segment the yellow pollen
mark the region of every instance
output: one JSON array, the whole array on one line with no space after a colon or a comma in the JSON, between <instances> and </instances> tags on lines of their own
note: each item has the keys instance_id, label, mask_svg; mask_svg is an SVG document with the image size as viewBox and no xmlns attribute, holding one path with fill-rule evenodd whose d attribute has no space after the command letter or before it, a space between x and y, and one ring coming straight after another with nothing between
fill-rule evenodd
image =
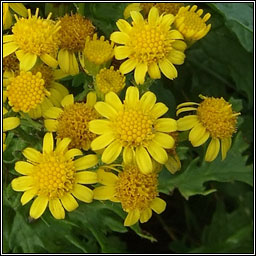
<instances>
[{"instance_id":1,"label":"yellow pollen","mask_svg":"<svg viewBox=\"0 0 256 256\"><path fill-rule=\"evenodd\" d=\"M38 190L37 194L40 196L42 195L48 197L49 199L53 199L60 198L67 193L72 190L74 185L75 179L74 175L75 173L75 168L74 164L72 160L67 160L62 153L52 152L47 154L43 154L40 162L35 167L35 171L33 175L35 183L37 184Z\"/></svg>"},{"instance_id":2,"label":"yellow pollen","mask_svg":"<svg viewBox=\"0 0 256 256\"><path fill-rule=\"evenodd\" d=\"M176 15L177 14L179 9L185 4L181 3L148 3L141 3L141 6L145 14L148 14L149 11L153 6L157 8L158 9L160 14L162 14L163 13Z\"/></svg>"},{"instance_id":3,"label":"yellow pollen","mask_svg":"<svg viewBox=\"0 0 256 256\"><path fill-rule=\"evenodd\" d=\"M8 71L12 71L16 74L18 74L19 68L19 60L17 58L15 53L13 53L3 58L3 72Z\"/></svg>"},{"instance_id":4,"label":"yellow pollen","mask_svg":"<svg viewBox=\"0 0 256 256\"><path fill-rule=\"evenodd\" d=\"M75 52L82 51L84 47L87 36L92 36L94 32L95 28L90 20L87 19L77 13L78 14L65 15L64 17L60 18L61 24L60 22L61 28L58 33L60 37L61 45L60 43L60 48Z\"/></svg>"},{"instance_id":5,"label":"yellow pollen","mask_svg":"<svg viewBox=\"0 0 256 256\"><path fill-rule=\"evenodd\" d=\"M158 25L153 26L149 24L145 20L145 24L133 24L133 27L130 33L131 41L127 42L127 46L132 47L133 51L130 56L131 59L137 59L141 63L147 63L149 64L157 62L166 57L172 48L171 44L173 40L168 39L168 33L163 28Z\"/></svg>"},{"instance_id":6,"label":"yellow pollen","mask_svg":"<svg viewBox=\"0 0 256 256\"><path fill-rule=\"evenodd\" d=\"M88 124L91 120L97 119L99 116L94 108L84 103L75 103L75 104L65 107L63 113L59 116L58 121L57 134L58 138L62 139L66 137L71 138L70 148L82 148L86 150L90 148L91 141L96 138L96 134L89 131Z\"/></svg>"},{"instance_id":7,"label":"yellow pollen","mask_svg":"<svg viewBox=\"0 0 256 256\"><path fill-rule=\"evenodd\" d=\"M36 108L44 99L46 95L49 95L49 92L45 89L44 85L44 81L40 72L39 72L34 75L30 72L21 71L19 75L13 78L10 78L10 83L7 87L7 98L8 96L10 106L12 106L14 111L18 112L19 111L28 112L32 109Z\"/></svg>"},{"instance_id":8,"label":"yellow pollen","mask_svg":"<svg viewBox=\"0 0 256 256\"><path fill-rule=\"evenodd\" d=\"M216 98L210 97L212 98L207 98L202 102L200 104L197 109L197 114L199 119L202 124L210 133L212 138L220 138L218 139L228 138L232 136L232 134L236 132L237 117L232 110L231 105L222 98Z\"/></svg>"},{"instance_id":9,"label":"yellow pollen","mask_svg":"<svg viewBox=\"0 0 256 256\"><path fill-rule=\"evenodd\" d=\"M50 15L47 19L43 19L37 16L38 11L33 17L29 11L29 16L27 19L23 18L18 19L16 15L17 21L13 27L12 30L14 37L14 41L19 47L22 50L26 53L31 53L40 56L44 54L48 54L52 56L56 56L59 44L59 39L56 33L60 28L59 23L55 23L55 22L49 19Z\"/></svg>"},{"instance_id":10,"label":"yellow pollen","mask_svg":"<svg viewBox=\"0 0 256 256\"><path fill-rule=\"evenodd\" d=\"M134 146L136 147L141 145L145 146L148 142L152 140L154 136L153 129L153 121L150 117L149 113L144 113L138 108L131 108L125 105L124 106L124 110L120 111L115 121L113 121L114 131L115 129L117 139L119 139L123 146Z\"/></svg>"},{"instance_id":11,"label":"yellow pollen","mask_svg":"<svg viewBox=\"0 0 256 256\"><path fill-rule=\"evenodd\" d=\"M127 211L138 209L142 211L150 207L150 202L157 197L158 193L157 186L158 186L157 175L155 172L146 175L141 173L141 172L137 167L133 166L126 166L123 172L120 172L118 176L119 176L116 187L117 197L120 201L124 210Z\"/></svg>"},{"instance_id":12,"label":"yellow pollen","mask_svg":"<svg viewBox=\"0 0 256 256\"><path fill-rule=\"evenodd\" d=\"M54 81L53 70L53 69L45 64L41 64L37 66L31 71L33 75L34 74L37 74L35 73L40 72L42 74L42 78L45 82L44 87L45 85L45 88L49 89L50 87L51 82Z\"/></svg>"},{"instance_id":13,"label":"yellow pollen","mask_svg":"<svg viewBox=\"0 0 256 256\"><path fill-rule=\"evenodd\" d=\"M96 34L94 34L93 39L92 41L89 37L87 37L84 49L84 55L87 60L92 63L99 65L103 64L109 61L113 58L114 54L113 45L114 47L113 43L109 43L109 41L105 41L103 36L98 39Z\"/></svg>"},{"instance_id":14,"label":"yellow pollen","mask_svg":"<svg viewBox=\"0 0 256 256\"><path fill-rule=\"evenodd\" d=\"M118 71L114 70L114 69L113 65L110 69L106 69L106 68L99 70L101 71L97 74L96 79L97 88L101 93L105 94L111 91L117 93L121 91L124 88L125 84L125 76Z\"/></svg>"}]
</instances>

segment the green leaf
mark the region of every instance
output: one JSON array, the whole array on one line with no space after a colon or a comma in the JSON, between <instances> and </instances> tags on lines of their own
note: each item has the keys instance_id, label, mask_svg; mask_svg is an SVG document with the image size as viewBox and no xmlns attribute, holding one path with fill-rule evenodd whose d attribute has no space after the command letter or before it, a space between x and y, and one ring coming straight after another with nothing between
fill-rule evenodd
<instances>
[{"instance_id":1,"label":"green leaf","mask_svg":"<svg viewBox=\"0 0 256 256\"><path fill-rule=\"evenodd\" d=\"M206 195L210 193L215 191L215 189L207 189L204 184L209 181L229 182L236 181L241 181L246 183L252 186L253 182L253 171L252 166L245 166L247 156L242 156L242 153L248 148L248 144L244 142L243 138L241 133L238 133L233 143L231 150L227 153L227 158L222 162L220 156L214 161L210 163L205 162L199 167L199 158L194 159L187 168L183 171L181 171L174 175L172 175L164 169L160 174L160 183L159 190L167 194L175 188L178 188L180 192L187 200L190 196L198 194Z\"/></svg>"},{"instance_id":2,"label":"green leaf","mask_svg":"<svg viewBox=\"0 0 256 256\"><path fill-rule=\"evenodd\" d=\"M245 3L211 3L210 6L215 9L222 15L225 17L225 24L229 30L230 30L235 33L238 39L246 51L251 52L253 51L253 9Z\"/></svg>"}]
</instances>

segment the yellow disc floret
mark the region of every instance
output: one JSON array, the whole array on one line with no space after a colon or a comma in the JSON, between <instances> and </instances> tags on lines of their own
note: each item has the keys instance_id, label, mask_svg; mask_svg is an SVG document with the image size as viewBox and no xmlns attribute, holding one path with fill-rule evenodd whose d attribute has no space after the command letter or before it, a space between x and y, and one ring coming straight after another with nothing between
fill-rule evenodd
<instances>
[{"instance_id":1,"label":"yellow disc floret","mask_svg":"<svg viewBox=\"0 0 256 256\"><path fill-rule=\"evenodd\" d=\"M45 196L51 199L60 198L64 195L72 190L75 182L75 168L74 163L71 159L67 160L62 152L61 153L55 152L51 152L47 154L43 154L41 159L39 163L34 167L35 171L33 176L35 184L37 184L38 190L37 194L40 196Z\"/></svg>"},{"instance_id":2,"label":"yellow disc floret","mask_svg":"<svg viewBox=\"0 0 256 256\"><path fill-rule=\"evenodd\" d=\"M19 75L15 77L10 79L10 83L7 87L7 98L8 96L10 106L12 106L14 111L18 112L19 111L28 112L32 109L36 108L38 104L42 103L46 95L49 95L49 92L45 89L44 84L45 83L42 78L42 74L39 72L34 75L30 72L21 71Z\"/></svg>"},{"instance_id":3,"label":"yellow disc floret","mask_svg":"<svg viewBox=\"0 0 256 256\"><path fill-rule=\"evenodd\" d=\"M212 138L217 138L221 139L231 137L236 130L237 117L232 110L231 105L222 98L207 97L197 108L197 114L200 121L203 125L210 133Z\"/></svg>"},{"instance_id":4,"label":"yellow disc floret","mask_svg":"<svg viewBox=\"0 0 256 256\"><path fill-rule=\"evenodd\" d=\"M95 28L90 20L87 19L80 15L81 14L75 13L77 14L65 15L64 17L60 18L61 24L60 22L61 28L58 33L59 34L61 43L60 44L60 48L75 52L82 51L84 47L87 36L92 36L94 32Z\"/></svg>"},{"instance_id":5,"label":"yellow disc floret","mask_svg":"<svg viewBox=\"0 0 256 256\"><path fill-rule=\"evenodd\" d=\"M117 199L121 202L122 208L126 211L130 211L136 209L142 210L146 209L150 207L150 203L156 198L158 194L157 187L158 186L157 175L156 173L142 174L138 168L134 166L126 166L123 172L120 172L118 176L119 178L116 185L116 195Z\"/></svg>"},{"instance_id":6,"label":"yellow disc floret","mask_svg":"<svg viewBox=\"0 0 256 256\"><path fill-rule=\"evenodd\" d=\"M91 141L96 138L96 134L89 131L88 125L89 121L93 120L99 117L99 116L94 108L85 103L76 103L65 107L64 110L58 118L57 136L62 139L66 137L72 138L71 139L70 147L82 148L86 150L90 148Z\"/></svg>"}]
</instances>

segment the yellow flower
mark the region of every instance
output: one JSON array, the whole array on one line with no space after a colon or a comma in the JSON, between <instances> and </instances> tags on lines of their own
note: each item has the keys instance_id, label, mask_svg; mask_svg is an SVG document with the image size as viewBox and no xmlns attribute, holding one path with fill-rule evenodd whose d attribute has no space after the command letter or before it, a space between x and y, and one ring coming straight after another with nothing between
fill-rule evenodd
<instances>
[{"instance_id":1,"label":"yellow flower","mask_svg":"<svg viewBox=\"0 0 256 256\"><path fill-rule=\"evenodd\" d=\"M136 11L140 12L142 9L141 4L139 3L131 3L133 4L128 4L124 10L123 15L125 19L128 19L130 16L130 12L132 11Z\"/></svg>"},{"instance_id":2,"label":"yellow flower","mask_svg":"<svg viewBox=\"0 0 256 256\"><path fill-rule=\"evenodd\" d=\"M130 166L125 166L123 171L119 172L118 176L110 172L107 172L100 168L97 173L99 183L103 184L103 186L100 186L94 189L94 199L99 200L110 200L114 202L121 202L122 207L124 211L129 212L124 222L124 226L130 226L134 224L138 221L142 223L147 222L151 218L152 214L152 210L158 214L162 213L166 209L166 205L165 201L156 196L158 196L157 184L158 185L157 175L155 172L148 174L142 174L136 166L137 165L128 165Z\"/></svg>"},{"instance_id":3,"label":"yellow flower","mask_svg":"<svg viewBox=\"0 0 256 256\"><path fill-rule=\"evenodd\" d=\"M80 149L89 150L92 140L96 138L96 134L89 131L88 125L89 121L93 120L98 118L99 116L94 107L96 100L96 93L90 92L87 96L87 102L85 103L82 102L78 103L74 103L74 98L72 94L67 95L61 102L62 108L54 107L49 108L44 114L45 119L44 123L47 130L53 132L57 132L57 138L62 139L68 136L71 140L70 147L75 147Z\"/></svg>"},{"instance_id":4,"label":"yellow flower","mask_svg":"<svg viewBox=\"0 0 256 256\"><path fill-rule=\"evenodd\" d=\"M101 69L99 73L96 76L96 84L95 88L97 93L100 98L104 99L104 95L111 91L118 94L125 86L125 76L122 74L121 74L119 70L114 70L114 68L112 65L109 69L103 68L105 69Z\"/></svg>"},{"instance_id":5,"label":"yellow flower","mask_svg":"<svg viewBox=\"0 0 256 256\"><path fill-rule=\"evenodd\" d=\"M11 15L10 9L11 9L18 14L24 17L27 17L27 10L25 6L21 3L3 3L3 28L5 29L9 29L11 26L13 22L12 17L12 13Z\"/></svg>"},{"instance_id":6,"label":"yellow flower","mask_svg":"<svg viewBox=\"0 0 256 256\"><path fill-rule=\"evenodd\" d=\"M8 79L14 76L19 74L19 61L16 56L15 53L13 53L3 58L3 86L6 87L8 83Z\"/></svg>"},{"instance_id":7,"label":"yellow flower","mask_svg":"<svg viewBox=\"0 0 256 256\"><path fill-rule=\"evenodd\" d=\"M178 30L182 33L186 41L187 40L191 44L196 41L204 37L209 31L211 27L211 24L206 25L206 21L208 21L211 16L210 13L205 14L203 18L199 17L204 13L202 9L197 10L197 6L193 4L192 8L191 6L181 7L178 12L178 13L175 18L174 23L174 24Z\"/></svg>"},{"instance_id":8,"label":"yellow flower","mask_svg":"<svg viewBox=\"0 0 256 256\"><path fill-rule=\"evenodd\" d=\"M17 21L12 28L13 35L3 35L3 57L7 56L16 51L17 56L20 61L20 69L26 71L31 70L36 63L38 58L39 58L46 64L56 69L58 63L56 59L57 52L59 45L59 40L58 36L56 32L60 29L59 25L60 21L56 23L51 20L50 21L51 13L48 15L47 19L43 19L38 17L39 9L37 8L35 16L31 16L31 9L28 10L28 19L19 18L15 15Z\"/></svg>"},{"instance_id":9,"label":"yellow flower","mask_svg":"<svg viewBox=\"0 0 256 256\"><path fill-rule=\"evenodd\" d=\"M60 50L58 54L58 62L61 69L66 73L71 75L75 75L79 73L79 69L77 60L75 54L82 51L84 48L87 36L92 36L94 32L95 28L92 24L91 21L85 18L78 13L76 14L66 15L60 18L61 23L60 24L61 28L58 32L60 40Z\"/></svg>"},{"instance_id":10,"label":"yellow flower","mask_svg":"<svg viewBox=\"0 0 256 256\"><path fill-rule=\"evenodd\" d=\"M177 115L183 112L190 111L196 111L196 114L187 116L180 118L177 122L179 131L191 130L189 134L189 139L193 146L197 147L203 144L211 137L211 140L206 152L205 159L207 161L213 161L217 156L219 152L220 148L220 140L221 142L221 146L222 160L224 160L229 149L231 145L231 137L236 131L237 116L241 113L236 113L232 111L232 105L227 102L222 98L207 97L200 95L203 100L200 104L192 102L183 103L177 106Z\"/></svg>"},{"instance_id":11,"label":"yellow flower","mask_svg":"<svg viewBox=\"0 0 256 256\"><path fill-rule=\"evenodd\" d=\"M177 71L173 64L182 65L185 57L184 52L186 45L183 41L183 36L178 30L170 30L170 27L174 20L174 16L170 14L159 16L158 8L152 7L149 13L148 20L144 20L143 16L138 11L132 11L131 16L133 20L132 26L126 21L122 19L119 19L116 24L120 31L111 34L110 39L114 42L122 45L115 48L115 58L118 60L129 58L121 64L120 69L121 73L125 74L135 70L134 77L137 84L143 84L145 80L145 76L147 72L152 79L157 79L161 78L161 71L168 79L173 79L177 77Z\"/></svg>"},{"instance_id":12,"label":"yellow flower","mask_svg":"<svg viewBox=\"0 0 256 256\"><path fill-rule=\"evenodd\" d=\"M28 113L30 117L34 118L38 118L42 116L43 112L47 110L50 107L54 106L57 101L55 97L60 97L64 97L64 94L67 94L67 90L61 85L57 83L51 83L47 89L45 86L45 81L42 77L42 73L38 71L35 75L31 71L27 72L21 71L19 75L8 79L8 82L6 94L8 98L9 105L12 106L13 111L18 112L23 112ZM49 92L49 88L50 89L53 95Z\"/></svg>"},{"instance_id":13,"label":"yellow flower","mask_svg":"<svg viewBox=\"0 0 256 256\"><path fill-rule=\"evenodd\" d=\"M81 65L85 71L91 75L96 76L100 69L104 68L105 67L109 67L109 66L114 55L114 44L112 41L111 43L102 36L98 39L97 34L93 34L93 38L87 37L84 49L83 50L82 54L79 55L79 57Z\"/></svg>"},{"instance_id":14,"label":"yellow flower","mask_svg":"<svg viewBox=\"0 0 256 256\"><path fill-rule=\"evenodd\" d=\"M23 151L23 155L27 158L27 161L18 161L15 165L15 170L24 176L13 179L11 183L13 190L21 192L24 192L21 198L22 205L24 205L35 197L30 209L30 216L35 219L39 218L42 215L49 204L49 210L56 219L65 219L65 209L68 211L73 211L79 206L75 198L87 203L93 202L93 194L92 190L80 184L92 184L97 182L97 175L95 172L85 170L95 166L98 163L97 156L92 154L84 156L78 159L74 160L74 157L83 154L80 150L75 148L68 150L68 146L71 140L66 138L58 142L54 151L54 142L52 133L46 133L43 140L43 146L42 153L33 148L27 148Z\"/></svg>"},{"instance_id":15,"label":"yellow flower","mask_svg":"<svg viewBox=\"0 0 256 256\"><path fill-rule=\"evenodd\" d=\"M134 157L139 168L144 173L149 173L153 171L151 156L159 163L164 164L168 159L165 149L174 147L174 139L166 133L178 130L176 120L169 118L159 118L169 110L163 103L156 103L156 96L151 92L146 92L139 100L139 92L138 88L130 86L127 90L123 105L117 94L111 92L105 95L105 102L96 102L95 107L99 114L107 119L94 120L89 123L89 127L90 131L101 136L93 140L91 146L92 150L97 150L104 149L102 156L102 162L109 164L115 161L123 149L123 159L125 163L130 163Z\"/></svg>"},{"instance_id":16,"label":"yellow flower","mask_svg":"<svg viewBox=\"0 0 256 256\"><path fill-rule=\"evenodd\" d=\"M154 6L159 9L160 14L164 13L176 15L181 7L184 6L184 3L156 3ZM145 5L148 3L143 4Z\"/></svg>"}]
</instances>

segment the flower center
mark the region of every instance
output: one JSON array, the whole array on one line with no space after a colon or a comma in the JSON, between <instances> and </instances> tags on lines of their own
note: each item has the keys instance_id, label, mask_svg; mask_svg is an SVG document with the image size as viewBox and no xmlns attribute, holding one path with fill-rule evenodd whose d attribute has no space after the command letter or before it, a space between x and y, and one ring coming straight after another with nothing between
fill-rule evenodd
<instances>
[{"instance_id":1,"label":"flower center","mask_svg":"<svg viewBox=\"0 0 256 256\"><path fill-rule=\"evenodd\" d=\"M66 14L64 17L60 18L61 24L60 22L61 28L58 32L61 41L60 48L65 49L76 52L81 51L83 50L87 36L92 36L94 32L94 27L91 22L91 21L85 18L79 14L72 15L70 16Z\"/></svg>"},{"instance_id":2,"label":"flower center","mask_svg":"<svg viewBox=\"0 0 256 256\"><path fill-rule=\"evenodd\" d=\"M44 54L48 54L54 56L56 55L58 49L59 41L58 37L56 33L60 28L59 23L55 23L50 19L50 14L46 20L36 16L38 16L38 9L35 16L31 16L30 11L28 19L20 18L21 19L15 18L18 20L13 27L12 30L14 37L14 41L19 47L22 50L26 53L31 53L40 56Z\"/></svg>"},{"instance_id":3,"label":"flower center","mask_svg":"<svg viewBox=\"0 0 256 256\"><path fill-rule=\"evenodd\" d=\"M212 138L221 138L219 139L231 137L236 130L237 117L238 113L234 114L232 111L231 105L222 98L216 98L210 97L212 98L207 98L201 103L197 109L197 114L200 120L203 125L210 133Z\"/></svg>"},{"instance_id":4,"label":"flower center","mask_svg":"<svg viewBox=\"0 0 256 256\"><path fill-rule=\"evenodd\" d=\"M34 75L38 72L40 72L42 75L42 79L43 79L45 83L44 84L45 88L49 89L50 87L51 82L54 81L53 70L52 68L44 64L41 64L39 65L34 68L33 68L32 72Z\"/></svg>"},{"instance_id":5,"label":"flower center","mask_svg":"<svg viewBox=\"0 0 256 256\"><path fill-rule=\"evenodd\" d=\"M156 3L154 6L159 9L160 14L164 13L176 15L177 14L179 9L183 6L185 5L182 3Z\"/></svg>"},{"instance_id":6,"label":"flower center","mask_svg":"<svg viewBox=\"0 0 256 256\"><path fill-rule=\"evenodd\" d=\"M141 173L137 167L133 166L129 166L124 169L124 171L119 173L119 178L117 182L116 193L117 191L117 197L120 201L122 205L122 208L126 211L137 209L142 210L148 208L152 200L156 198L158 194L157 187L158 186L157 175L156 173L151 173L146 175Z\"/></svg>"},{"instance_id":7,"label":"flower center","mask_svg":"<svg viewBox=\"0 0 256 256\"><path fill-rule=\"evenodd\" d=\"M45 83L40 72L34 75L30 72L21 71L19 75L13 78L10 78L10 83L7 87L7 98L8 96L10 106L12 106L14 111L18 112L19 111L28 112L32 109L36 108L38 104L42 103L46 95L51 94L45 89L44 84Z\"/></svg>"},{"instance_id":8,"label":"flower center","mask_svg":"<svg viewBox=\"0 0 256 256\"><path fill-rule=\"evenodd\" d=\"M60 198L67 193L73 189L74 182L75 180L74 176L75 172L75 167L73 162L71 159L67 160L63 154L64 153L52 152L47 154L43 154L41 162L37 165L35 167L34 180L37 185L38 189L38 195L42 195L46 196L51 199Z\"/></svg>"},{"instance_id":9,"label":"flower center","mask_svg":"<svg viewBox=\"0 0 256 256\"><path fill-rule=\"evenodd\" d=\"M124 105L124 110L120 111L116 119L113 123L116 133L117 139L119 139L123 146L134 146L145 145L150 140L154 137L153 128L153 121L150 117L149 113L145 113L139 108L132 108Z\"/></svg>"},{"instance_id":10,"label":"flower center","mask_svg":"<svg viewBox=\"0 0 256 256\"><path fill-rule=\"evenodd\" d=\"M101 71L97 74L96 79L97 89L98 89L104 94L105 94L111 91L117 93L121 91L125 85L125 76L123 75L118 71L114 70L114 69L112 66L110 69L106 69L106 68L99 70Z\"/></svg>"},{"instance_id":11,"label":"flower center","mask_svg":"<svg viewBox=\"0 0 256 256\"><path fill-rule=\"evenodd\" d=\"M160 25L153 26L146 23L147 24L134 24L134 25L130 33L132 39L128 45L134 50L129 57L136 59L141 63L145 63L145 62L149 64L154 62L158 62L159 60L163 59L172 48L171 44L172 40L168 39L168 33L164 29L160 27Z\"/></svg>"},{"instance_id":12,"label":"flower center","mask_svg":"<svg viewBox=\"0 0 256 256\"><path fill-rule=\"evenodd\" d=\"M86 40L84 51L84 55L89 61L90 62L100 65L105 63L111 60L114 55L113 44L111 44L107 41L104 41L104 37L103 36L98 39L97 38L95 35L93 38L93 40L89 40L91 39L87 37L87 42Z\"/></svg>"},{"instance_id":13,"label":"flower center","mask_svg":"<svg viewBox=\"0 0 256 256\"><path fill-rule=\"evenodd\" d=\"M91 120L97 119L99 116L94 108L84 103L75 103L75 104L65 107L63 112L58 119L57 136L62 139L66 137L72 138L71 139L70 147L82 148L86 150L90 148L91 141L96 138L96 135L89 131L88 124Z\"/></svg>"},{"instance_id":14,"label":"flower center","mask_svg":"<svg viewBox=\"0 0 256 256\"><path fill-rule=\"evenodd\" d=\"M8 71L12 71L16 73L18 73L19 69L19 60L17 58L15 53L13 53L3 58L3 72Z\"/></svg>"}]
</instances>

